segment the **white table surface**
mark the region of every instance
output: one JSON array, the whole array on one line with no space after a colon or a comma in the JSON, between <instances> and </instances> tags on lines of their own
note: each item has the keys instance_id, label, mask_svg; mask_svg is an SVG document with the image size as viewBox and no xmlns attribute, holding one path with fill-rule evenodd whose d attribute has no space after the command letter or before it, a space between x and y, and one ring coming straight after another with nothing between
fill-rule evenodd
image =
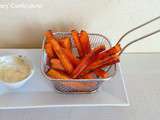
<instances>
[{"instance_id":1,"label":"white table surface","mask_svg":"<svg viewBox=\"0 0 160 120\"><path fill-rule=\"evenodd\" d=\"M105 80L105 81L99 89L94 94L70 95L60 94L55 90L53 86L53 82L45 79L41 72L40 67L40 49L28 49L30 50L22 49L0 49L0 56L9 55L22 55L27 56L28 59L32 62L34 69L34 73L33 75L27 83L22 87L13 91L14 90L9 90L2 86L0 86L0 110L3 109L23 109L40 108L67 107L84 107L111 106L127 106L129 105L129 101L127 95L127 93L125 87L125 83L124 76L121 69L120 64L117 64L117 71L115 76L109 80ZM113 66L112 69L114 68Z\"/></svg>"},{"instance_id":2,"label":"white table surface","mask_svg":"<svg viewBox=\"0 0 160 120\"><path fill-rule=\"evenodd\" d=\"M105 107L71 108L55 108L36 109L14 110L0 110L0 120L37 120L35 119L42 120L96 120L135 120L159 120L160 108L160 63L159 65L160 57L160 53L154 53L152 54L124 54L121 59L122 63L122 68L125 75L126 81L126 86L128 91L128 95L130 100L130 106L128 107Z\"/></svg>"}]
</instances>

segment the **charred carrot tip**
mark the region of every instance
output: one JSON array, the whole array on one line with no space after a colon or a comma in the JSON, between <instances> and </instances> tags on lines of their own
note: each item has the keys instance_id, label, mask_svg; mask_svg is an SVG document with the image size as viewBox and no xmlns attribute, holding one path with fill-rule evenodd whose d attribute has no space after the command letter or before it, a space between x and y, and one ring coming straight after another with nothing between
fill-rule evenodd
<instances>
[{"instance_id":1,"label":"charred carrot tip","mask_svg":"<svg viewBox=\"0 0 160 120\"><path fill-rule=\"evenodd\" d=\"M71 30L71 32L77 32L77 30Z\"/></svg>"},{"instance_id":2,"label":"charred carrot tip","mask_svg":"<svg viewBox=\"0 0 160 120\"><path fill-rule=\"evenodd\" d=\"M80 42L79 33L77 31L73 30L71 33L72 35L75 47L76 47L80 57L83 57L84 55L81 43Z\"/></svg>"},{"instance_id":3,"label":"charred carrot tip","mask_svg":"<svg viewBox=\"0 0 160 120\"><path fill-rule=\"evenodd\" d=\"M86 31L82 30L81 29L80 36L80 43L81 43L84 54L86 54L90 52L91 51L91 47L88 34Z\"/></svg>"},{"instance_id":4,"label":"charred carrot tip","mask_svg":"<svg viewBox=\"0 0 160 120\"><path fill-rule=\"evenodd\" d=\"M43 34L48 37L49 35L50 37L51 33L52 32L48 31Z\"/></svg>"},{"instance_id":5,"label":"charred carrot tip","mask_svg":"<svg viewBox=\"0 0 160 120\"><path fill-rule=\"evenodd\" d=\"M105 45L99 45L98 47L94 48L94 51L97 53L99 53L105 50L106 46L105 48Z\"/></svg>"}]
</instances>

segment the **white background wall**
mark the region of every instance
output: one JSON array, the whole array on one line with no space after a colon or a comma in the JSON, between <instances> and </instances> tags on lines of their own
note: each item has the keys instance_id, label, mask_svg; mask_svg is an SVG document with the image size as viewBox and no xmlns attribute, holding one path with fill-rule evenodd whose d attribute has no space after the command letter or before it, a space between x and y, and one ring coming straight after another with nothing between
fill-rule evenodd
<instances>
[{"instance_id":1,"label":"white background wall","mask_svg":"<svg viewBox=\"0 0 160 120\"><path fill-rule=\"evenodd\" d=\"M0 0L0 5L13 3L17 4L21 4L23 3L27 5L32 4L39 4L43 6L41 9L37 8L37 9L29 9L18 8L20 9L10 8L6 9L4 8L0 8L0 48L12 48L16 47L20 48L24 48L41 47L41 42L40 38L42 37L44 31L48 29L52 29L56 31L68 31L72 29L84 29L88 31L88 32L92 32L101 33L107 36L113 43L125 32L131 28L140 24L156 16L160 15L160 0ZM134 45L127 49L128 52L160 52L160 34L158 34ZM160 28L160 20L155 22L147 27L134 33L126 38L123 42L123 44L135 38L144 34Z\"/></svg>"}]
</instances>

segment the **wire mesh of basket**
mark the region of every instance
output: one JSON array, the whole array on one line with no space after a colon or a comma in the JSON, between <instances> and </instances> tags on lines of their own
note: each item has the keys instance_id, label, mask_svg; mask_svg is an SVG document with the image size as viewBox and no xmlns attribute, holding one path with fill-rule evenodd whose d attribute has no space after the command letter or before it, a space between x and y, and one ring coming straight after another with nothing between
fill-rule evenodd
<instances>
[{"instance_id":1,"label":"wire mesh of basket","mask_svg":"<svg viewBox=\"0 0 160 120\"><path fill-rule=\"evenodd\" d=\"M90 93L97 90L102 84L103 82L107 81L113 77L115 75L116 71L116 64L113 65L105 68L103 69L108 72L110 76L108 78L104 79L98 78L98 77L95 79L71 79L67 80L61 79L54 79L46 75L47 70L48 72L49 66L47 64L47 56L44 47L46 40L44 37L43 42L41 54L41 69L42 73L47 79L52 81L54 85L54 86L59 92L66 93ZM100 34L96 34L92 33L90 34L89 35L89 41L90 39L91 48L94 48L98 46L104 44L107 49L111 48L111 44L108 39L104 36ZM71 33L69 32L56 32L54 33L53 33L55 37L59 39L65 37L70 37L72 45L73 51L74 54L77 55L77 52L73 43L73 39Z\"/></svg>"}]
</instances>

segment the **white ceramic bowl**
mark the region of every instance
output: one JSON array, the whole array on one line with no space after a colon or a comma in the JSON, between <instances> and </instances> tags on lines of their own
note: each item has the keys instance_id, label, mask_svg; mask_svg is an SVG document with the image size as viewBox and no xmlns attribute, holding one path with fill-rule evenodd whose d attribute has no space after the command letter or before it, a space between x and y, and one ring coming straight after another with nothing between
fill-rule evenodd
<instances>
[{"instance_id":1,"label":"white ceramic bowl","mask_svg":"<svg viewBox=\"0 0 160 120\"><path fill-rule=\"evenodd\" d=\"M30 66L31 70L29 75L24 79L20 80L16 82L6 82L2 80L0 80L0 85L1 85L7 88L12 89L18 88L24 85L32 76L34 72L33 65L31 61L26 57L21 55L12 55L8 56L4 56L0 57L0 60L6 61L5 60L10 62L11 65L12 63L12 59L15 57L21 57L21 59L23 59L25 63L26 63Z\"/></svg>"}]
</instances>

